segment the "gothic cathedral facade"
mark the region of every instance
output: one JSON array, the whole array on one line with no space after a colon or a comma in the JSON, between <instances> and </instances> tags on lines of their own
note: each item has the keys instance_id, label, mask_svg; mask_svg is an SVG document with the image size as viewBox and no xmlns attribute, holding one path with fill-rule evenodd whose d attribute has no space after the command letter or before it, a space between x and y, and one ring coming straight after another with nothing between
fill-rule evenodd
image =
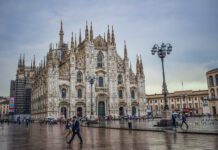
<instances>
[{"instance_id":1,"label":"gothic cathedral facade","mask_svg":"<svg viewBox=\"0 0 218 150\"><path fill-rule=\"evenodd\" d=\"M62 117L67 118L74 116L85 116L90 117L92 111L94 116L105 116L110 115L113 117L128 115L139 116L145 115L145 79L141 57L136 59L136 73L133 72L127 53L126 42L124 48L124 58L121 58L118 54L116 48L115 36L113 26L111 32L108 25L107 37L99 35L94 38L93 35L92 23L89 30L86 22L85 37L86 38L82 39L80 30L78 45L75 37L72 33L71 45L64 43L64 34L62 22L59 34L59 43L55 45L50 43L49 51L43 62L38 66L35 65L35 57L30 69L34 71L33 78L31 104L31 117L35 119L39 119L51 117L56 118ZM95 78L92 87L89 81L90 77Z\"/></svg>"}]
</instances>

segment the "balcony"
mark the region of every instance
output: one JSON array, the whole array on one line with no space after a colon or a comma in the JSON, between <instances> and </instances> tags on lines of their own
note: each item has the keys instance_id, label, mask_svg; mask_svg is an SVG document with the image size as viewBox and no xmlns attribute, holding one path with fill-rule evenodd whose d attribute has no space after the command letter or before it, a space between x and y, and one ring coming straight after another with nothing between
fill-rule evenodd
<instances>
[{"instance_id":1,"label":"balcony","mask_svg":"<svg viewBox=\"0 0 218 150\"><path fill-rule=\"evenodd\" d=\"M103 67L96 67L96 72L95 70L96 74L99 72L101 72L106 73L106 69L105 66L101 66Z\"/></svg>"},{"instance_id":2,"label":"balcony","mask_svg":"<svg viewBox=\"0 0 218 150\"><path fill-rule=\"evenodd\" d=\"M95 87L96 96L97 95L108 95L108 89L105 85L105 87Z\"/></svg>"}]
</instances>

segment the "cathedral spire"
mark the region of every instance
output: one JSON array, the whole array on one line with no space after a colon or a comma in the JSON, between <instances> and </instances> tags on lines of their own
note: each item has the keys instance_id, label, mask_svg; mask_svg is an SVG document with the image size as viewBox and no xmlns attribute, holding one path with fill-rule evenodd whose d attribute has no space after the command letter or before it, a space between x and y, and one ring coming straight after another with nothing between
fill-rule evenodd
<instances>
[{"instance_id":1,"label":"cathedral spire","mask_svg":"<svg viewBox=\"0 0 218 150\"><path fill-rule=\"evenodd\" d=\"M127 59L128 57L127 50L126 41L124 39L124 59Z\"/></svg>"},{"instance_id":2,"label":"cathedral spire","mask_svg":"<svg viewBox=\"0 0 218 150\"><path fill-rule=\"evenodd\" d=\"M142 59L141 58L141 54L140 56L140 71L141 75L144 75L143 66Z\"/></svg>"},{"instance_id":3,"label":"cathedral spire","mask_svg":"<svg viewBox=\"0 0 218 150\"><path fill-rule=\"evenodd\" d=\"M59 35L60 40L59 41L59 48L62 47L63 47L63 35L64 37L63 24L61 19L61 25Z\"/></svg>"},{"instance_id":4,"label":"cathedral spire","mask_svg":"<svg viewBox=\"0 0 218 150\"><path fill-rule=\"evenodd\" d=\"M76 32L75 35L75 47L77 47L77 43Z\"/></svg>"},{"instance_id":5,"label":"cathedral spire","mask_svg":"<svg viewBox=\"0 0 218 150\"><path fill-rule=\"evenodd\" d=\"M34 54L33 65L33 69L35 69L35 56Z\"/></svg>"},{"instance_id":6,"label":"cathedral spire","mask_svg":"<svg viewBox=\"0 0 218 150\"><path fill-rule=\"evenodd\" d=\"M131 74L133 71L132 70L132 66L130 61L130 70Z\"/></svg>"},{"instance_id":7,"label":"cathedral spire","mask_svg":"<svg viewBox=\"0 0 218 150\"><path fill-rule=\"evenodd\" d=\"M92 23L91 21L90 30L90 41L93 41L93 34Z\"/></svg>"},{"instance_id":8,"label":"cathedral spire","mask_svg":"<svg viewBox=\"0 0 218 150\"><path fill-rule=\"evenodd\" d=\"M86 20L86 24L85 35L85 40L88 41L89 39L89 37L88 24Z\"/></svg>"},{"instance_id":9,"label":"cathedral spire","mask_svg":"<svg viewBox=\"0 0 218 150\"><path fill-rule=\"evenodd\" d=\"M73 37L73 33L72 31L71 43L71 50L74 49L74 41Z\"/></svg>"},{"instance_id":10,"label":"cathedral spire","mask_svg":"<svg viewBox=\"0 0 218 150\"><path fill-rule=\"evenodd\" d=\"M22 66L22 62L21 53L20 55L19 62L18 63L18 67L21 67Z\"/></svg>"},{"instance_id":11,"label":"cathedral spire","mask_svg":"<svg viewBox=\"0 0 218 150\"><path fill-rule=\"evenodd\" d=\"M46 59L44 55L44 69L46 66Z\"/></svg>"},{"instance_id":12,"label":"cathedral spire","mask_svg":"<svg viewBox=\"0 0 218 150\"><path fill-rule=\"evenodd\" d=\"M106 42L105 35L105 31L104 34L104 42Z\"/></svg>"},{"instance_id":13,"label":"cathedral spire","mask_svg":"<svg viewBox=\"0 0 218 150\"><path fill-rule=\"evenodd\" d=\"M136 69L136 74L139 74L140 72L140 67L138 54L137 56Z\"/></svg>"},{"instance_id":14,"label":"cathedral spire","mask_svg":"<svg viewBox=\"0 0 218 150\"><path fill-rule=\"evenodd\" d=\"M80 28L79 39L79 43L80 45L82 40L81 35L81 30Z\"/></svg>"},{"instance_id":15,"label":"cathedral spire","mask_svg":"<svg viewBox=\"0 0 218 150\"><path fill-rule=\"evenodd\" d=\"M116 46L114 45L116 45L115 41L115 37L113 27L112 25L112 39L111 37L112 43L111 41L112 45Z\"/></svg>"},{"instance_id":16,"label":"cathedral spire","mask_svg":"<svg viewBox=\"0 0 218 150\"><path fill-rule=\"evenodd\" d=\"M110 44L110 34L109 25L108 25L107 38L107 43Z\"/></svg>"},{"instance_id":17,"label":"cathedral spire","mask_svg":"<svg viewBox=\"0 0 218 150\"><path fill-rule=\"evenodd\" d=\"M23 54L23 61L22 66L25 67L25 54Z\"/></svg>"}]
</instances>

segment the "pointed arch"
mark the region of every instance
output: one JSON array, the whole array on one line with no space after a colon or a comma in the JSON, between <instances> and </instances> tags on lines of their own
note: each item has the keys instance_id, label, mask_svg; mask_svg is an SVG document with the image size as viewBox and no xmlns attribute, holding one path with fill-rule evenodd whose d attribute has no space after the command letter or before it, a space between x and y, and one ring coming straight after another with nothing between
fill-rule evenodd
<instances>
[{"instance_id":1,"label":"pointed arch","mask_svg":"<svg viewBox=\"0 0 218 150\"><path fill-rule=\"evenodd\" d=\"M83 75L81 71L78 71L77 74L77 82L79 82L79 83L83 81Z\"/></svg>"},{"instance_id":2,"label":"pointed arch","mask_svg":"<svg viewBox=\"0 0 218 150\"><path fill-rule=\"evenodd\" d=\"M118 84L122 84L123 83L123 79L121 74L119 74L118 77Z\"/></svg>"},{"instance_id":3,"label":"pointed arch","mask_svg":"<svg viewBox=\"0 0 218 150\"><path fill-rule=\"evenodd\" d=\"M104 56L102 52L100 50L97 55L97 68L103 68L104 64L103 65L104 60Z\"/></svg>"}]
</instances>

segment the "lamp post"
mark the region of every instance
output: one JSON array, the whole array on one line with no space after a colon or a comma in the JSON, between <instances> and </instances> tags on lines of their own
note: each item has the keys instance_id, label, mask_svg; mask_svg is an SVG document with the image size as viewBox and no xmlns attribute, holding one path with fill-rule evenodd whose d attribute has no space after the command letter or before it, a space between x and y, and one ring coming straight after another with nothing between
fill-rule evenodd
<instances>
[{"instance_id":1,"label":"lamp post","mask_svg":"<svg viewBox=\"0 0 218 150\"><path fill-rule=\"evenodd\" d=\"M162 92L164 96L164 111L168 111L169 109L167 101L167 95L168 91L167 90L167 86L165 80L164 62L164 59L168 53L169 56L170 52L171 54L172 48L171 44L167 43L168 44L161 43L163 44L159 47L156 43L153 47L151 51L152 55L155 55L156 52L157 54L161 60L162 66L163 82L162 88Z\"/></svg>"},{"instance_id":2,"label":"lamp post","mask_svg":"<svg viewBox=\"0 0 218 150\"><path fill-rule=\"evenodd\" d=\"M91 114L90 118L92 118L93 114L93 99L92 101L93 97L92 87L96 78L95 76L89 76L87 77L86 78L89 83L90 83L91 87Z\"/></svg>"}]
</instances>

